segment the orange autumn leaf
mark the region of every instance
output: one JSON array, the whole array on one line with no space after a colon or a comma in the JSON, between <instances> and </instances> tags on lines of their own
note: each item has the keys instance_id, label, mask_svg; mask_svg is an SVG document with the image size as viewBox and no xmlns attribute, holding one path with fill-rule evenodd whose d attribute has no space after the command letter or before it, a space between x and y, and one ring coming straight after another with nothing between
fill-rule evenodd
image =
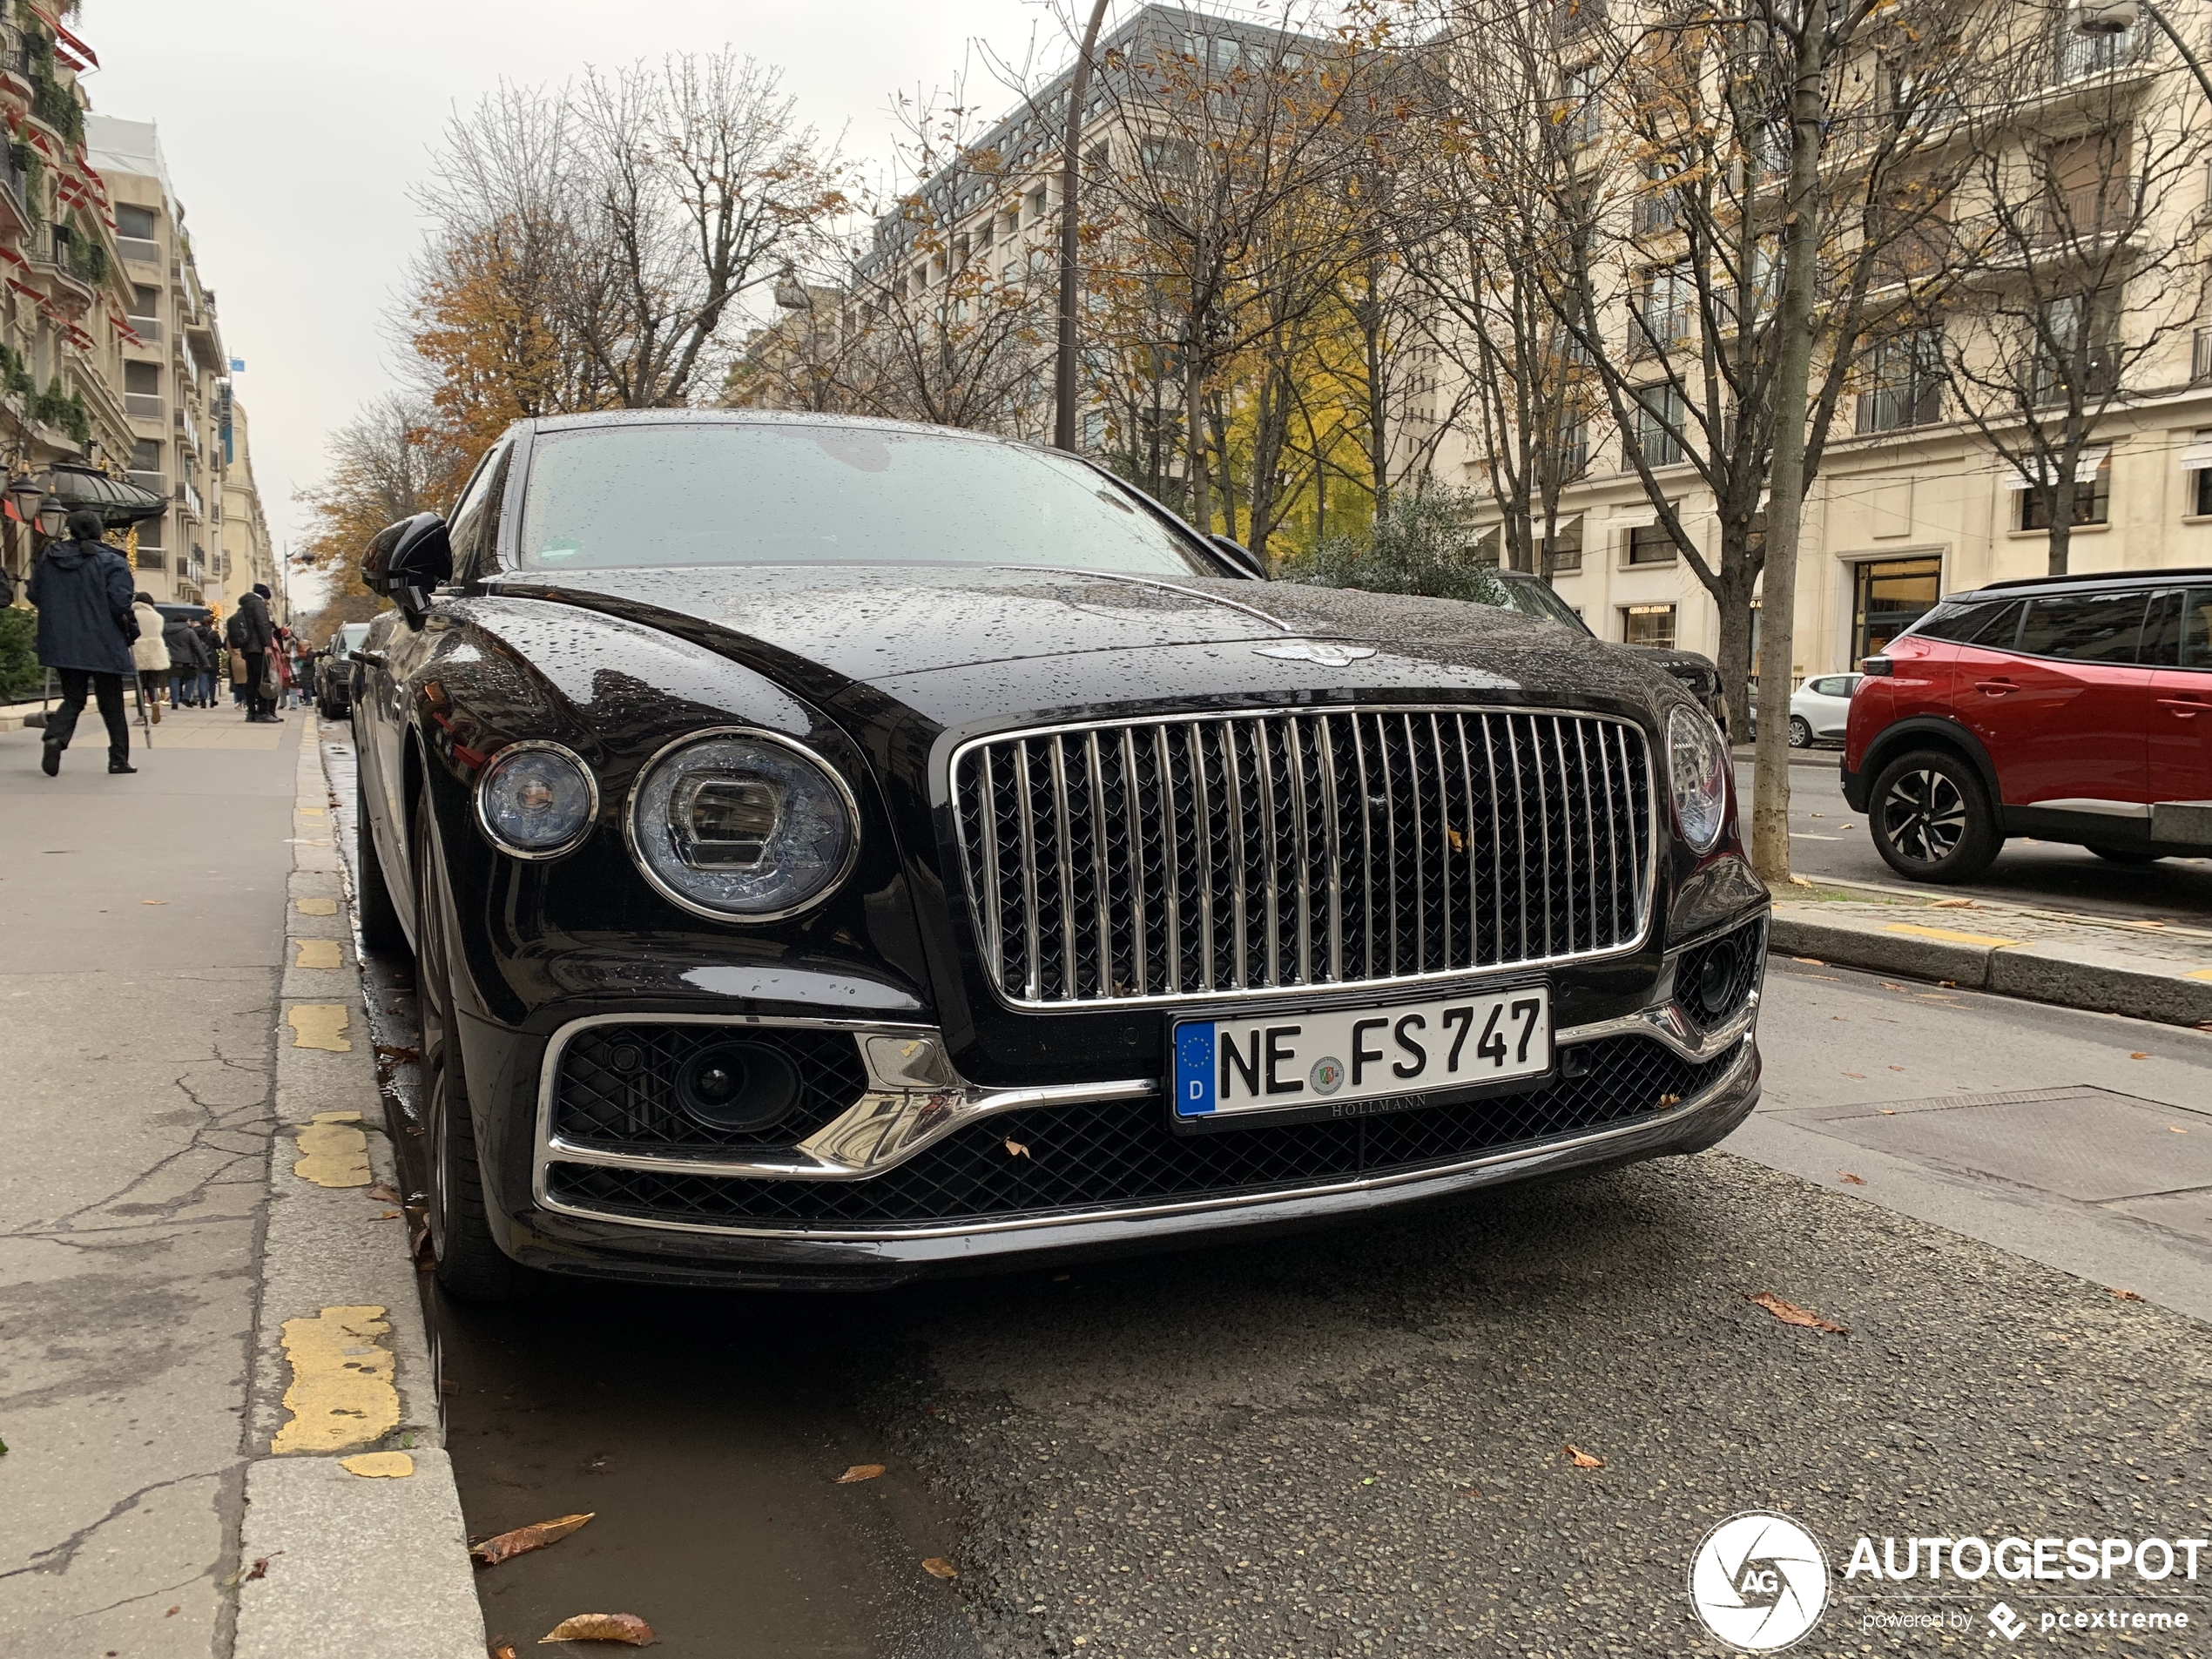
<instances>
[{"instance_id":1,"label":"orange autumn leaf","mask_svg":"<svg viewBox=\"0 0 2212 1659\"><path fill-rule=\"evenodd\" d=\"M868 1480L880 1476L885 1473L886 1466L880 1464L860 1464L851 1466L836 1479L837 1483L848 1484Z\"/></svg>"},{"instance_id":2,"label":"orange autumn leaf","mask_svg":"<svg viewBox=\"0 0 2212 1659\"><path fill-rule=\"evenodd\" d=\"M517 1555L548 1547L575 1532L592 1519L596 1511L568 1515L510 1530L471 1546L469 1553L479 1568L495 1566Z\"/></svg>"},{"instance_id":3,"label":"orange autumn leaf","mask_svg":"<svg viewBox=\"0 0 2212 1659\"><path fill-rule=\"evenodd\" d=\"M1764 1309L1782 1322L1833 1334L1848 1335L1848 1327L1799 1307L1770 1292L1762 1291L1745 1295L1745 1299Z\"/></svg>"},{"instance_id":4,"label":"orange autumn leaf","mask_svg":"<svg viewBox=\"0 0 2212 1659\"><path fill-rule=\"evenodd\" d=\"M958 1577L958 1569L949 1561L942 1558L926 1558L921 1563L923 1569L934 1577L945 1580L953 1579Z\"/></svg>"},{"instance_id":5,"label":"orange autumn leaf","mask_svg":"<svg viewBox=\"0 0 2212 1659\"><path fill-rule=\"evenodd\" d=\"M1838 1174L1840 1180L1849 1184L1860 1185L1867 1184L1864 1178L1855 1174L1847 1171L1838 1170Z\"/></svg>"},{"instance_id":6,"label":"orange autumn leaf","mask_svg":"<svg viewBox=\"0 0 2212 1659\"><path fill-rule=\"evenodd\" d=\"M651 1644L656 1639L649 1624L642 1618L629 1613L584 1613L563 1620L538 1642L540 1646L557 1642L588 1641L616 1642L639 1647Z\"/></svg>"},{"instance_id":7,"label":"orange autumn leaf","mask_svg":"<svg viewBox=\"0 0 2212 1659\"><path fill-rule=\"evenodd\" d=\"M1593 1469L1604 1467L1603 1460L1581 1451L1569 1442L1562 1449L1575 1467L1584 1469Z\"/></svg>"}]
</instances>

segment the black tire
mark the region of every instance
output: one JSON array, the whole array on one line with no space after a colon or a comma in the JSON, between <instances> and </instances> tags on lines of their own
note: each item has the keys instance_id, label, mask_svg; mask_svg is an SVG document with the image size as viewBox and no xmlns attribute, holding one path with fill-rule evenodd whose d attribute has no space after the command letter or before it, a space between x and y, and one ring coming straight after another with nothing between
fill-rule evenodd
<instances>
[{"instance_id":1,"label":"black tire","mask_svg":"<svg viewBox=\"0 0 2212 1659\"><path fill-rule=\"evenodd\" d=\"M1894 871L1911 880L1944 883L1970 880L1984 872L2004 844L1986 790L1970 764L1947 751L1912 752L1892 759L1881 769L1869 794L1868 827L1878 852Z\"/></svg>"},{"instance_id":2,"label":"black tire","mask_svg":"<svg viewBox=\"0 0 2212 1659\"><path fill-rule=\"evenodd\" d=\"M2142 850L2105 846L2091 845L2086 848L2098 858L2124 867L2147 868L2159 861L2163 855Z\"/></svg>"},{"instance_id":3,"label":"black tire","mask_svg":"<svg viewBox=\"0 0 2212 1659\"><path fill-rule=\"evenodd\" d=\"M407 941L399 911L388 887L369 826L365 787L356 769L354 801L356 902L358 921L363 946L374 954L405 955Z\"/></svg>"},{"instance_id":4,"label":"black tire","mask_svg":"<svg viewBox=\"0 0 2212 1659\"><path fill-rule=\"evenodd\" d=\"M436 1278L442 1290L462 1300L489 1303L510 1299L519 1288L520 1269L497 1245L489 1224L462 1050L455 1030L446 919L448 883L436 841L432 807L426 790L418 801L414 835L417 925L416 994L420 1022L420 1069L428 1180L428 1221Z\"/></svg>"},{"instance_id":5,"label":"black tire","mask_svg":"<svg viewBox=\"0 0 2212 1659\"><path fill-rule=\"evenodd\" d=\"M1801 717L1791 716L1789 727L1789 746L1797 749L1806 749L1813 745L1814 735L1809 723Z\"/></svg>"}]
</instances>

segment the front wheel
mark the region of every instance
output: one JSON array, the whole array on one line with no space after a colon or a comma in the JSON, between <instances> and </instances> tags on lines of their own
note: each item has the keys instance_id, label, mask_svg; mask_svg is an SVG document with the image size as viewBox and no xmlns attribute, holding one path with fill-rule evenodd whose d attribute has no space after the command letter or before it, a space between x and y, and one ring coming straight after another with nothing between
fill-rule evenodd
<instances>
[{"instance_id":1,"label":"front wheel","mask_svg":"<svg viewBox=\"0 0 2212 1659\"><path fill-rule=\"evenodd\" d=\"M1814 736L1811 727L1803 717L1792 716L1790 720L1789 733L1789 744L1791 747L1799 749L1810 748L1813 744Z\"/></svg>"},{"instance_id":2,"label":"front wheel","mask_svg":"<svg viewBox=\"0 0 2212 1659\"><path fill-rule=\"evenodd\" d=\"M420 1061L428 1165L428 1221L436 1277L442 1289L463 1301L494 1302L509 1299L518 1289L520 1269L497 1245L489 1224L462 1050L454 1014L449 943L446 923L448 884L437 844L428 788L418 799L414 839L417 925L417 996L421 1030Z\"/></svg>"},{"instance_id":3,"label":"front wheel","mask_svg":"<svg viewBox=\"0 0 2212 1659\"><path fill-rule=\"evenodd\" d=\"M1896 873L1914 881L1957 882L1974 879L1994 860L2004 841L1986 789L1968 763L1946 751L1922 751L1901 756L1883 767L1870 794L1869 828L1878 852Z\"/></svg>"}]
</instances>

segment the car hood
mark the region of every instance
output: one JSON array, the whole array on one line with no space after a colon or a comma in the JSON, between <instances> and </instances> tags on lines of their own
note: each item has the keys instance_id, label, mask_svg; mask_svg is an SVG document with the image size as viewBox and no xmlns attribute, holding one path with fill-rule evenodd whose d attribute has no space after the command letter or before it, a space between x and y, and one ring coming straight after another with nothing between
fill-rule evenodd
<instances>
[{"instance_id":1,"label":"car hood","mask_svg":"<svg viewBox=\"0 0 2212 1659\"><path fill-rule=\"evenodd\" d=\"M945 700L937 716L951 724L963 707L996 702L1005 711L1097 702L1103 691L1125 698L1277 692L1298 687L1410 686L1515 691L1535 696L1648 705L1663 678L1573 631L1506 610L1453 601L1292 584L1197 577L1157 578L1011 567L751 566L580 572L555 578L508 576L492 584L499 595L570 604L676 634L763 669L808 695L834 701L860 685L919 709ZM1112 653L1143 653L1143 663L1108 671L1071 660Z\"/></svg>"}]
</instances>

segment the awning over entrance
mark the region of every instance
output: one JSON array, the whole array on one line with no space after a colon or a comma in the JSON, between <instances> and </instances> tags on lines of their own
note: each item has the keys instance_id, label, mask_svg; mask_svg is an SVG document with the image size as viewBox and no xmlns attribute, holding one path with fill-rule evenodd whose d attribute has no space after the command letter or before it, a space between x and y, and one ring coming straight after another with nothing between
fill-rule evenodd
<instances>
[{"instance_id":1,"label":"awning over entrance","mask_svg":"<svg viewBox=\"0 0 2212 1659\"><path fill-rule=\"evenodd\" d=\"M61 464L54 467L51 494L70 510L88 507L101 512L106 524L112 529L161 516L170 504L165 498L128 481L110 476L93 469Z\"/></svg>"}]
</instances>

